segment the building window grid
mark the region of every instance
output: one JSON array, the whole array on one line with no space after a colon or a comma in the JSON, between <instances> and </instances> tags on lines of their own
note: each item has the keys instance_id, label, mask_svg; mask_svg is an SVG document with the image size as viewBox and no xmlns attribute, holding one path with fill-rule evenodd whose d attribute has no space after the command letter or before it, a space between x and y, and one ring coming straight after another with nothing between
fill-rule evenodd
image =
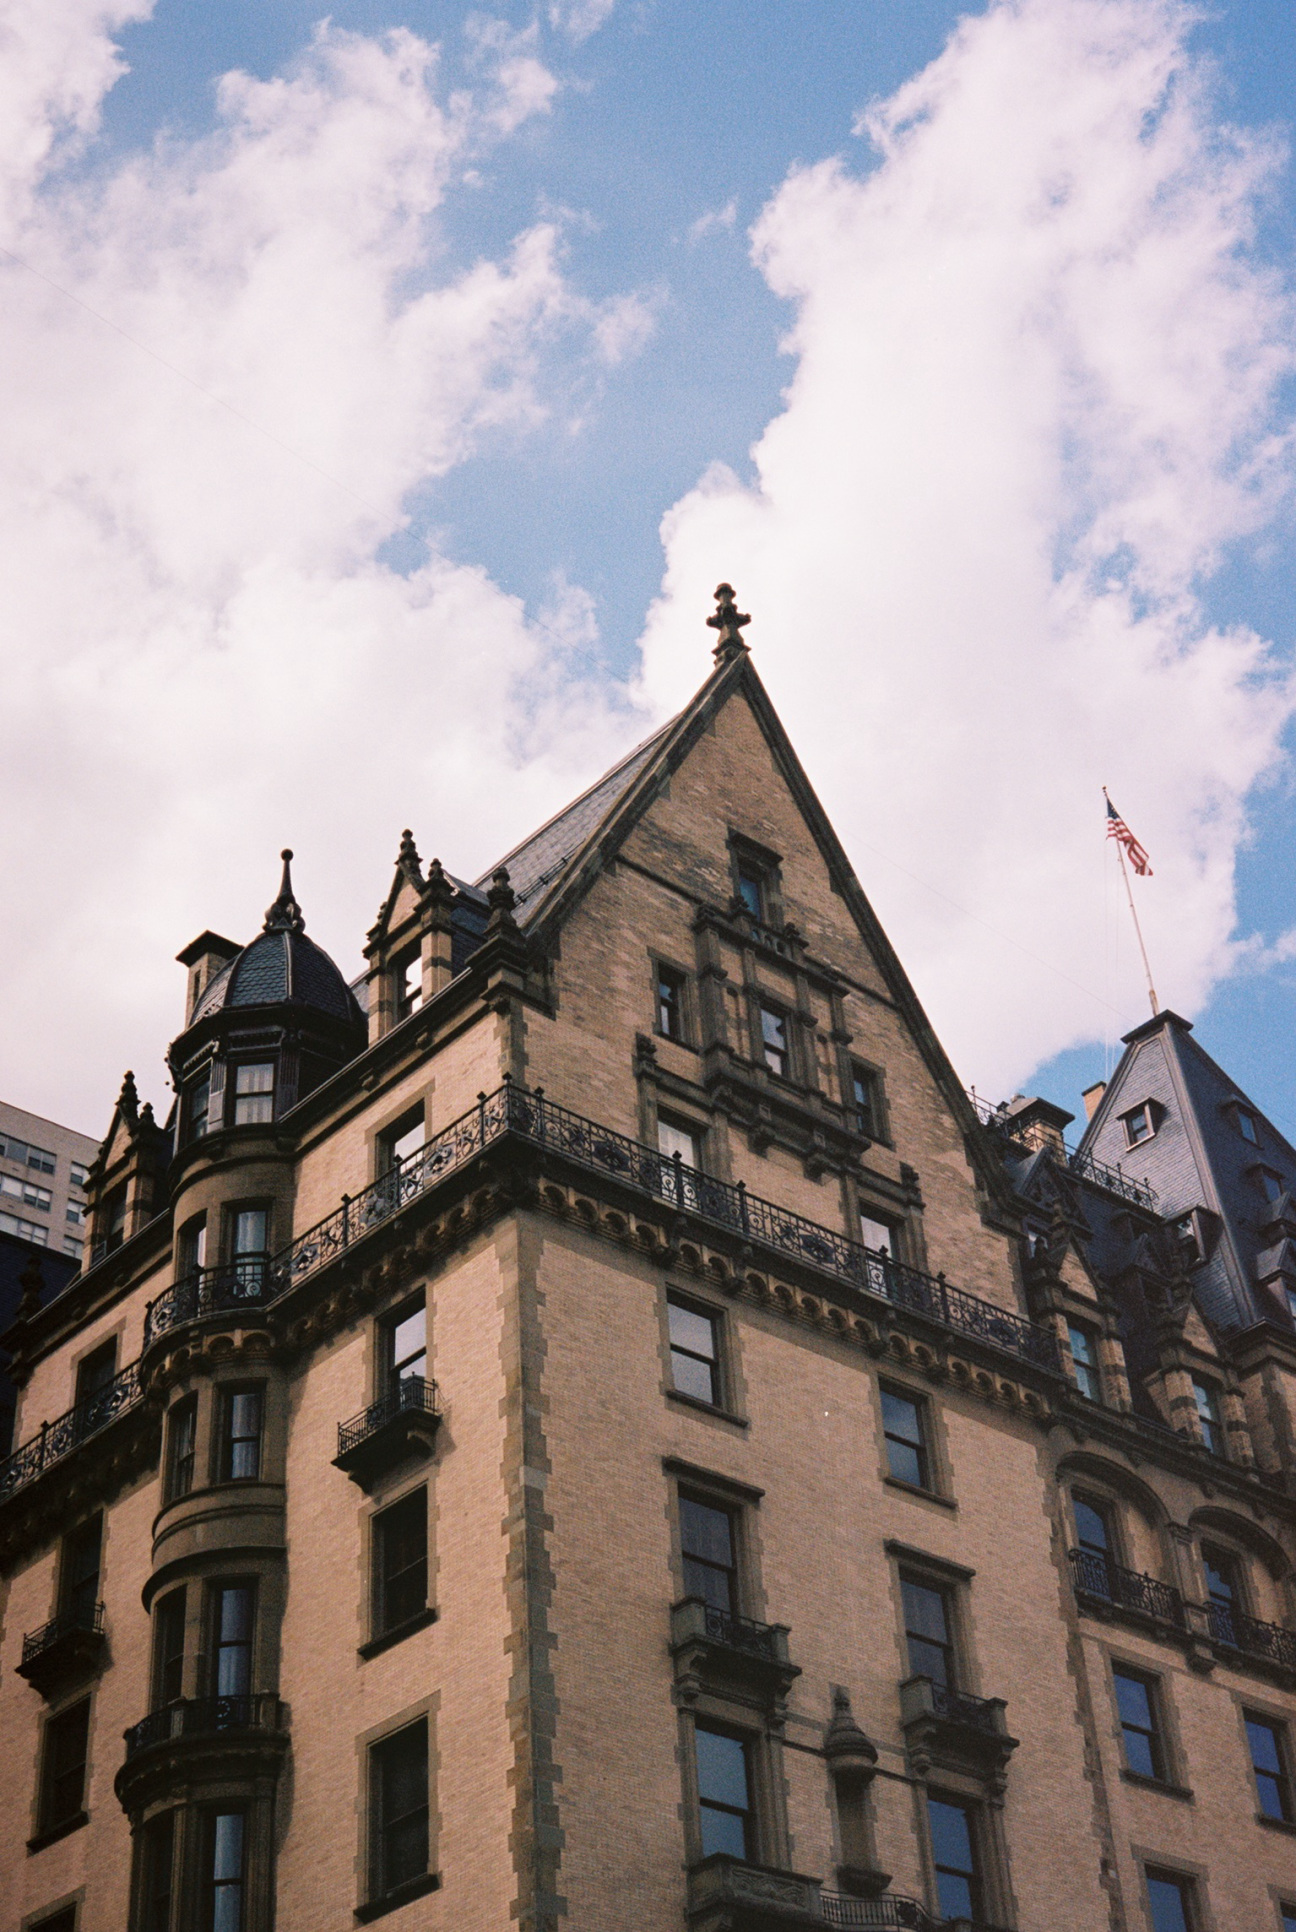
<instances>
[{"instance_id":1,"label":"building window grid","mask_svg":"<svg viewBox=\"0 0 1296 1932\"><path fill-rule=\"evenodd\" d=\"M154 1641L154 1695L157 1708L166 1708L182 1697L185 1648L187 1594L183 1587L169 1593L159 1601L156 1613Z\"/></svg>"},{"instance_id":2,"label":"building window grid","mask_svg":"<svg viewBox=\"0 0 1296 1932\"><path fill-rule=\"evenodd\" d=\"M414 1378L427 1379L426 1304L421 1303L390 1323L388 1330L388 1375L390 1386L397 1389L401 1383Z\"/></svg>"},{"instance_id":3,"label":"building window grid","mask_svg":"<svg viewBox=\"0 0 1296 1932\"><path fill-rule=\"evenodd\" d=\"M717 1320L710 1315L671 1298L668 1302L668 1317L672 1382L676 1391L713 1406L719 1406L721 1392Z\"/></svg>"},{"instance_id":4,"label":"building window grid","mask_svg":"<svg viewBox=\"0 0 1296 1932\"><path fill-rule=\"evenodd\" d=\"M706 1724L695 1726L695 1758L697 1775L700 1841L703 1858L722 1852L743 1860L751 1860L755 1853L755 1819L752 1799L751 1748L747 1740Z\"/></svg>"},{"instance_id":5,"label":"building window grid","mask_svg":"<svg viewBox=\"0 0 1296 1932\"><path fill-rule=\"evenodd\" d=\"M39 1212L48 1213L52 1205L52 1190L20 1178L0 1173L0 1194L20 1201L27 1207Z\"/></svg>"},{"instance_id":6,"label":"building window grid","mask_svg":"<svg viewBox=\"0 0 1296 1932\"><path fill-rule=\"evenodd\" d=\"M251 1692L255 1603L255 1587L250 1583L214 1584L211 1591L212 1664L212 1693L219 1698L245 1697Z\"/></svg>"},{"instance_id":7,"label":"building window grid","mask_svg":"<svg viewBox=\"0 0 1296 1932\"><path fill-rule=\"evenodd\" d=\"M141 1932L170 1932L176 1828L176 1813L169 1811L154 1818L145 1826L142 1844L141 1903Z\"/></svg>"},{"instance_id":8,"label":"building window grid","mask_svg":"<svg viewBox=\"0 0 1296 1932\"><path fill-rule=\"evenodd\" d=\"M1213 1633L1222 1642L1233 1643L1236 1637L1235 1616L1238 1606L1237 1565L1228 1552L1202 1547L1202 1559Z\"/></svg>"},{"instance_id":9,"label":"building window grid","mask_svg":"<svg viewBox=\"0 0 1296 1932\"><path fill-rule=\"evenodd\" d=\"M234 1098L234 1121L236 1125L269 1123L274 1117L274 1082L275 1066L273 1062L239 1064L235 1069Z\"/></svg>"},{"instance_id":10,"label":"building window grid","mask_svg":"<svg viewBox=\"0 0 1296 1932\"><path fill-rule=\"evenodd\" d=\"M1127 1769L1134 1774L1161 1782L1166 1780L1166 1755L1158 1705L1159 1689L1155 1679L1123 1667L1113 1667L1113 1678Z\"/></svg>"},{"instance_id":11,"label":"building window grid","mask_svg":"<svg viewBox=\"0 0 1296 1932\"><path fill-rule=\"evenodd\" d=\"M244 1911L245 1815L241 1810L208 1814L205 1883L206 1894L203 1932L244 1932Z\"/></svg>"},{"instance_id":12,"label":"building window grid","mask_svg":"<svg viewBox=\"0 0 1296 1932\"><path fill-rule=\"evenodd\" d=\"M193 1488L196 1460L197 1398L195 1393L184 1398L171 1409L168 1422L167 1501L173 1501L189 1494Z\"/></svg>"},{"instance_id":13,"label":"building window grid","mask_svg":"<svg viewBox=\"0 0 1296 1932\"><path fill-rule=\"evenodd\" d=\"M884 1386L880 1391L888 1472L893 1479L923 1490L930 1489L930 1460L926 1434L924 1404L910 1396Z\"/></svg>"},{"instance_id":14,"label":"building window grid","mask_svg":"<svg viewBox=\"0 0 1296 1932\"><path fill-rule=\"evenodd\" d=\"M1253 1771L1262 1815L1279 1822L1292 1823L1294 1818L1292 1788L1289 1764L1289 1746L1285 1727L1253 1713L1243 1713Z\"/></svg>"},{"instance_id":15,"label":"building window grid","mask_svg":"<svg viewBox=\"0 0 1296 1932\"><path fill-rule=\"evenodd\" d=\"M789 1078L790 1064L788 1023L786 1013L762 1002L759 1009L762 1055L766 1068L778 1079Z\"/></svg>"},{"instance_id":16,"label":"building window grid","mask_svg":"<svg viewBox=\"0 0 1296 1932\"><path fill-rule=\"evenodd\" d=\"M56 1157L54 1153L25 1142L12 1135L0 1134L0 1155L16 1164L32 1168L36 1172L52 1175L56 1173Z\"/></svg>"},{"instance_id":17,"label":"building window grid","mask_svg":"<svg viewBox=\"0 0 1296 1932\"><path fill-rule=\"evenodd\" d=\"M928 1819L939 1909L943 1920L976 1920L982 1917L982 1889L976 1853L976 1825L973 1807L950 1798L929 1794L927 1799Z\"/></svg>"},{"instance_id":18,"label":"building window grid","mask_svg":"<svg viewBox=\"0 0 1296 1932\"><path fill-rule=\"evenodd\" d=\"M60 1597L62 1613L79 1629L92 1629L98 1604L103 1533L103 1517L97 1514L69 1535L64 1543Z\"/></svg>"}]
</instances>

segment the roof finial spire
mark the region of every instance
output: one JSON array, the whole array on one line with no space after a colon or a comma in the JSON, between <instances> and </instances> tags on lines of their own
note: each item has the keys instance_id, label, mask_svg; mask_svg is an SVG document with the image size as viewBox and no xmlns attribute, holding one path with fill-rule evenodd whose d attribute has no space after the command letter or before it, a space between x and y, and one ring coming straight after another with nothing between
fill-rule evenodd
<instances>
[{"instance_id":1,"label":"roof finial spire","mask_svg":"<svg viewBox=\"0 0 1296 1932\"><path fill-rule=\"evenodd\" d=\"M280 931L304 932L304 919L301 908L293 893L290 869L293 853L291 849L285 848L281 853L283 871L279 894L274 903L267 909L263 928L265 932Z\"/></svg>"},{"instance_id":2,"label":"roof finial spire","mask_svg":"<svg viewBox=\"0 0 1296 1932\"><path fill-rule=\"evenodd\" d=\"M747 653L749 648L740 636L740 630L751 622L750 615L741 613L735 607L733 586L722 582L715 589L716 611L706 619L707 625L720 633L713 655L718 665L727 664L741 654Z\"/></svg>"}]
</instances>

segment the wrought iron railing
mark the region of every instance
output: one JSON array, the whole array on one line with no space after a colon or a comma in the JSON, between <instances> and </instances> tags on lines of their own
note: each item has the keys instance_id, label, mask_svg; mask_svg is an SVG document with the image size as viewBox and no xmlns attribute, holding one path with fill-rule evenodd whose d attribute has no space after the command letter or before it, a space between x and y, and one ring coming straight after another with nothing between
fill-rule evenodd
<instances>
[{"instance_id":1,"label":"wrought iron railing","mask_svg":"<svg viewBox=\"0 0 1296 1932\"><path fill-rule=\"evenodd\" d=\"M1018 1121L1008 1114L1005 1107L992 1105L972 1089L967 1096L983 1123L1002 1132L1033 1151L1046 1150L1056 1154L1059 1146L1066 1165L1071 1172L1120 1197L1153 1211L1157 1209L1158 1195L1146 1179L1138 1180L1126 1173L1120 1165L1107 1163L1067 1145L1059 1132L1055 1134L1038 1121Z\"/></svg>"},{"instance_id":2,"label":"wrought iron railing","mask_svg":"<svg viewBox=\"0 0 1296 1932\"><path fill-rule=\"evenodd\" d=\"M338 1457L346 1455L403 1413L414 1412L435 1415L439 1413L436 1381L414 1376L402 1378L384 1397L338 1428Z\"/></svg>"},{"instance_id":3,"label":"wrought iron railing","mask_svg":"<svg viewBox=\"0 0 1296 1932\"><path fill-rule=\"evenodd\" d=\"M1284 1627L1252 1618L1230 1606L1213 1602L1207 1606L1212 1640L1217 1644L1251 1658L1258 1659L1296 1673L1296 1634Z\"/></svg>"},{"instance_id":4,"label":"wrought iron railing","mask_svg":"<svg viewBox=\"0 0 1296 1932\"><path fill-rule=\"evenodd\" d=\"M55 1419L42 1425L40 1431L0 1463L0 1503L28 1485L138 1402L142 1393L138 1375L138 1363L132 1363L103 1387Z\"/></svg>"},{"instance_id":5,"label":"wrought iron railing","mask_svg":"<svg viewBox=\"0 0 1296 1932\"><path fill-rule=\"evenodd\" d=\"M242 1694L178 1700L150 1714L124 1732L127 1761L154 1745L178 1739L213 1735L234 1730L280 1731L283 1727L283 1707L276 1693L246 1693Z\"/></svg>"},{"instance_id":6,"label":"wrought iron railing","mask_svg":"<svg viewBox=\"0 0 1296 1932\"><path fill-rule=\"evenodd\" d=\"M239 1258L223 1266L192 1269L146 1307L144 1348L172 1329L208 1315L236 1311L239 1307L262 1307L273 1295L267 1256Z\"/></svg>"},{"instance_id":7,"label":"wrought iron railing","mask_svg":"<svg viewBox=\"0 0 1296 1932\"><path fill-rule=\"evenodd\" d=\"M101 1601L83 1610L69 1611L55 1617L34 1631L23 1635L21 1662L24 1667L68 1635L102 1635L105 1606Z\"/></svg>"},{"instance_id":8,"label":"wrought iron railing","mask_svg":"<svg viewBox=\"0 0 1296 1932\"><path fill-rule=\"evenodd\" d=\"M1069 1552L1074 1588L1077 1595L1145 1615L1179 1628L1184 1628L1184 1610L1182 1598L1176 1589L1147 1574L1132 1571L1095 1552L1074 1548Z\"/></svg>"},{"instance_id":9,"label":"wrought iron railing","mask_svg":"<svg viewBox=\"0 0 1296 1932\"><path fill-rule=\"evenodd\" d=\"M941 1922L935 1919L916 1901L905 1896L886 1893L873 1898L863 1898L832 1892L821 1892L818 1901L819 1913L826 1924L856 1932L937 1932Z\"/></svg>"},{"instance_id":10,"label":"wrought iron railing","mask_svg":"<svg viewBox=\"0 0 1296 1932\"><path fill-rule=\"evenodd\" d=\"M410 1157L290 1244L268 1266L269 1294L276 1297L327 1263L491 1145L512 1136L618 1180L649 1195L822 1270L860 1290L906 1308L1052 1372L1061 1373L1058 1346L1051 1331L955 1287L748 1192L743 1184L727 1184L522 1088L506 1083Z\"/></svg>"},{"instance_id":11,"label":"wrought iron railing","mask_svg":"<svg viewBox=\"0 0 1296 1932\"><path fill-rule=\"evenodd\" d=\"M1000 1728L997 1714L1002 1707L996 1700L987 1700L928 1679L933 1709L938 1716L971 1728L989 1733L995 1732Z\"/></svg>"},{"instance_id":12,"label":"wrought iron railing","mask_svg":"<svg viewBox=\"0 0 1296 1932\"><path fill-rule=\"evenodd\" d=\"M779 1661L780 1655L779 1630L775 1627L708 1604L704 1606L706 1636L713 1641L770 1660Z\"/></svg>"}]
</instances>

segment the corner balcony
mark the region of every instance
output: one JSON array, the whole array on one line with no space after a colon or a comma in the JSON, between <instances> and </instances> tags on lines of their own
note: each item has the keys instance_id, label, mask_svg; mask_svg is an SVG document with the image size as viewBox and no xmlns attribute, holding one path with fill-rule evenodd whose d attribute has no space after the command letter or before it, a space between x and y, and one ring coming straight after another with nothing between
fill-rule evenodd
<instances>
[{"instance_id":1,"label":"corner balcony","mask_svg":"<svg viewBox=\"0 0 1296 1932\"><path fill-rule=\"evenodd\" d=\"M160 1794L177 1795L206 1784L239 1784L248 1795L276 1777L288 1748L287 1709L276 1693L264 1692L178 1700L149 1714L125 1732L126 1760L116 1775L115 1789L122 1806L131 1812Z\"/></svg>"},{"instance_id":2,"label":"corner balcony","mask_svg":"<svg viewBox=\"0 0 1296 1932\"><path fill-rule=\"evenodd\" d=\"M225 1265L192 1270L147 1306L144 1334L144 1353L165 1337L173 1337L181 1330L215 1317L227 1319L231 1314L262 1308L271 1300L274 1292L267 1258L251 1257Z\"/></svg>"},{"instance_id":3,"label":"corner balcony","mask_svg":"<svg viewBox=\"0 0 1296 1932\"><path fill-rule=\"evenodd\" d=\"M693 1864L688 1873L688 1922L691 1932L794 1932L794 1927L819 1932L826 1926L846 1928L851 1932L939 1932L942 1924L913 1899L890 1893L863 1899L821 1890L821 1881L793 1872L746 1862L720 1852Z\"/></svg>"},{"instance_id":4,"label":"corner balcony","mask_svg":"<svg viewBox=\"0 0 1296 1932\"><path fill-rule=\"evenodd\" d=\"M993 1779L1000 1778L1019 1741L1007 1732L1004 1699L984 1699L934 1682L924 1676L913 1676L900 1685L901 1726L915 1771L921 1778L934 1766L969 1771Z\"/></svg>"},{"instance_id":5,"label":"corner balcony","mask_svg":"<svg viewBox=\"0 0 1296 1932\"><path fill-rule=\"evenodd\" d=\"M363 1488L369 1489L378 1477L405 1461L430 1457L441 1419L436 1381L407 1375L381 1399L338 1427L338 1453L333 1462Z\"/></svg>"},{"instance_id":6,"label":"corner balcony","mask_svg":"<svg viewBox=\"0 0 1296 1932\"><path fill-rule=\"evenodd\" d=\"M100 1666L106 1646L103 1624L105 1606L100 1602L82 1611L68 1612L56 1617L34 1631L24 1635L21 1658L17 1671L48 1701L60 1694L63 1689L88 1676Z\"/></svg>"},{"instance_id":7,"label":"corner balcony","mask_svg":"<svg viewBox=\"0 0 1296 1932\"><path fill-rule=\"evenodd\" d=\"M1159 1632L1185 1632L1186 1625L1183 1600L1176 1589L1145 1573L1133 1572L1094 1552L1073 1547L1068 1553L1074 1593L1079 1607L1087 1613L1107 1619L1130 1621Z\"/></svg>"},{"instance_id":8,"label":"corner balcony","mask_svg":"<svg viewBox=\"0 0 1296 1932\"><path fill-rule=\"evenodd\" d=\"M672 1606L671 1614L671 1647L681 1696L690 1703L709 1685L739 1684L774 1701L782 1699L801 1670L789 1661L788 1626L766 1624L713 1606L700 1598L689 1597Z\"/></svg>"}]
</instances>

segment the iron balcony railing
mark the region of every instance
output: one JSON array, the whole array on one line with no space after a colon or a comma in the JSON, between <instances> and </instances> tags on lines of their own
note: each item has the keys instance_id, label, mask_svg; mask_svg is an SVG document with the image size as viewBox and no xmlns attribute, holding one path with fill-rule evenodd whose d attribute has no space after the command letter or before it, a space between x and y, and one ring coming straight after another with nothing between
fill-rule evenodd
<instances>
[{"instance_id":1,"label":"iron balcony railing","mask_svg":"<svg viewBox=\"0 0 1296 1932\"><path fill-rule=\"evenodd\" d=\"M1213 1602L1208 1605L1209 1625L1213 1642L1247 1657L1260 1660L1296 1673L1296 1634L1286 1628L1249 1617L1230 1606Z\"/></svg>"},{"instance_id":2,"label":"iron balcony railing","mask_svg":"<svg viewBox=\"0 0 1296 1932\"><path fill-rule=\"evenodd\" d=\"M976 1730L992 1733L999 1731L998 1713L1003 1707L997 1700L984 1699L928 1679L933 1709L938 1716Z\"/></svg>"},{"instance_id":3,"label":"iron balcony railing","mask_svg":"<svg viewBox=\"0 0 1296 1932\"><path fill-rule=\"evenodd\" d=\"M187 1273L147 1306L144 1339L145 1349L161 1336L175 1328L208 1315L233 1312L242 1307L262 1307L273 1295L267 1256L249 1256L219 1267L198 1268Z\"/></svg>"},{"instance_id":4,"label":"iron balcony railing","mask_svg":"<svg viewBox=\"0 0 1296 1932\"><path fill-rule=\"evenodd\" d=\"M784 1645L780 1645L780 1636L787 1636L776 1627L731 1612L710 1604L705 1604L705 1634L710 1640L770 1661L780 1661Z\"/></svg>"},{"instance_id":5,"label":"iron balcony railing","mask_svg":"<svg viewBox=\"0 0 1296 1932\"><path fill-rule=\"evenodd\" d=\"M1060 1144L1065 1165L1071 1172L1120 1197L1153 1211L1157 1209L1158 1195L1146 1178L1140 1181L1127 1174L1119 1164L1112 1165L1066 1145L1060 1134L1054 1135L1039 1122L1018 1122L1008 1115L1003 1105L994 1106L970 1088L968 1098L983 1123L1004 1133L1030 1150L1056 1152Z\"/></svg>"},{"instance_id":6,"label":"iron balcony railing","mask_svg":"<svg viewBox=\"0 0 1296 1932\"><path fill-rule=\"evenodd\" d=\"M1181 1629L1185 1623L1183 1600L1176 1589L1149 1575L1124 1568L1102 1554L1074 1547L1069 1553L1074 1587L1077 1596L1136 1612Z\"/></svg>"},{"instance_id":7,"label":"iron balcony railing","mask_svg":"<svg viewBox=\"0 0 1296 1932\"><path fill-rule=\"evenodd\" d=\"M511 1137L555 1153L798 1260L807 1262L853 1287L920 1314L1046 1370L1061 1373L1058 1345L1052 1333L1016 1314L992 1304L752 1194L741 1184L727 1184L522 1088L506 1083L398 1166L291 1243L268 1265L269 1296L285 1293L490 1146Z\"/></svg>"},{"instance_id":8,"label":"iron balcony railing","mask_svg":"<svg viewBox=\"0 0 1296 1932\"><path fill-rule=\"evenodd\" d=\"M142 1394L137 1363L131 1364L95 1393L86 1397L59 1417L43 1424L39 1432L0 1463L0 1503L25 1487L113 1422L118 1416L138 1403Z\"/></svg>"},{"instance_id":9,"label":"iron balcony railing","mask_svg":"<svg viewBox=\"0 0 1296 1932\"><path fill-rule=\"evenodd\" d=\"M178 1700L148 1715L124 1732L127 1762L153 1745L184 1738L207 1737L230 1731L277 1732L283 1728L283 1707L276 1693L248 1693Z\"/></svg>"},{"instance_id":10,"label":"iron balcony railing","mask_svg":"<svg viewBox=\"0 0 1296 1932\"><path fill-rule=\"evenodd\" d=\"M338 1428L338 1457L344 1457L403 1413L415 1412L432 1415L439 1415L437 1386L435 1381L414 1376L402 1378L384 1397Z\"/></svg>"},{"instance_id":11,"label":"iron balcony railing","mask_svg":"<svg viewBox=\"0 0 1296 1932\"><path fill-rule=\"evenodd\" d=\"M25 1667L64 1638L75 1635L102 1636L105 1607L102 1601L80 1610L65 1612L23 1637L21 1664Z\"/></svg>"},{"instance_id":12,"label":"iron balcony railing","mask_svg":"<svg viewBox=\"0 0 1296 1932\"><path fill-rule=\"evenodd\" d=\"M821 1892L818 1899L819 1914L826 1924L856 1932L938 1932L941 1922L933 1918L917 1901L901 1895L883 1894L874 1898L863 1898L832 1892Z\"/></svg>"}]
</instances>

